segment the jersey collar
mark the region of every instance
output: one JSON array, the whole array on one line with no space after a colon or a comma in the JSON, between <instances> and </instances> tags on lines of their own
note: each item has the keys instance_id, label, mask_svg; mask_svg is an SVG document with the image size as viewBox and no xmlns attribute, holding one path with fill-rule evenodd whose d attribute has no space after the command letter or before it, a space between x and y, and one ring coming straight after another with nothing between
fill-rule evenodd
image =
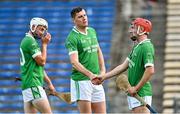
<instances>
[{"instance_id":1,"label":"jersey collar","mask_svg":"<svg viewBox=\"0 0 180 114\"><path fill-rule=\"evenodd\" d=\"M147 42L150 42L150 39L146 39L142 41L135 46L135 48L136 48L140 45Z\"/></svg>"},{"instance_id":2,"label":"jersey collar","mask_svg":"<svg viewBox=\"0 0 180 114\"><path fill-rule=\"evenodd\" d=\"M146 39L144 40L137 44L139 45L143 43L150 42L150 39Z\"/></svg>"},{"instance_id":3,"label":"jersey collar","mask_svg":"<svg viewBox=\"0 0 180 114\"><path fill-rule=\"evenodd\" d=\"M77 26L74 26L73 29L73 31L79 34L87 35L89 33L87 31L88 27L86 27L86 34L80 31L75 27Z\"/></svg>"}]
</instances>

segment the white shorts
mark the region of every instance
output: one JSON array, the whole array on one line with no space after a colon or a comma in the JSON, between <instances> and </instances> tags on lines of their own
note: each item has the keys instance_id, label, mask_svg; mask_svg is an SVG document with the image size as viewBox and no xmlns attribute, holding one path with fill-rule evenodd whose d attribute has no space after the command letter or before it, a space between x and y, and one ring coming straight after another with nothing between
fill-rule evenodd
<instances>
[{"instance_id":1,"label":"white shorts","mask_svg":"<svg viewBox=\"0 0 180 114\"><path fill-rule=\"evenodd\" d=\"M38 87L34 87L28 88L22 91L23 99L24 102L27 102L39 99L47 99L47 96L44 90L41 86L36 86Z\"/></svg>"},{"instance_id":2,"label":"white shorts","mask_svg":"<svg viewBox=\"0 0 180 114\"><path fill-rule=\"evenodd\" d=\"M71 101L74 102L78 100L85 100L89 101L93 103L94 101L94 103L97 102L101 102L105 101L105 96L104 89L102 85L93 85L90 80L76 81L75 81L71 79Z\"/></svg>"},{"instance_id":3,"label":"white shorts","mask_svg":"<svg viewBox=\"0 0 180 114\"><path fill-rule=\"evenodd\" d=\"M129 109L132 110L132 109L137 107L142 106L141 102L135 98L130 96L127 97L127 98ZM142 97L146 103L150 105L151 107L152 100L152 96L144 96L146 97Z\"/></svg>"}]
</instances>

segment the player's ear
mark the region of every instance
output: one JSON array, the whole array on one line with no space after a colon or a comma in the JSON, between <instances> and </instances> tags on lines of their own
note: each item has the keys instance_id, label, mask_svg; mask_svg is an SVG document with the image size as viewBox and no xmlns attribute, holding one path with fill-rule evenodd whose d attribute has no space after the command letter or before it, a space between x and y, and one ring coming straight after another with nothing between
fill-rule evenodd
<instances>
[{"instance_id":1,"label":"player's ear","mask_svg":"<svg viewBox=\"0 0 180 114\"><path fill-rule=\"evenodd\" d=\"M72 19L73 23L75 23L75 19L73 17Z\"/></svg>"}]
</instances>

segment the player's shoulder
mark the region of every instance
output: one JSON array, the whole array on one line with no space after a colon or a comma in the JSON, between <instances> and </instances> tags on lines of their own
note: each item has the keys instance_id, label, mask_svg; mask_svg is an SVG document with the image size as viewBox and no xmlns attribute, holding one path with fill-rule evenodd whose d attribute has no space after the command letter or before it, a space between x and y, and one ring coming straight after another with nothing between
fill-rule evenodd
<instances>
[{"instance_id":1,"label":"player's shoulder","mask_svg":"<svg viewBox=\"0 0 180 114\"><path fill-rule=\"evenodd\" d=\"M24 38L24 40L31 41L36 41L34 37L27 33L26 34Z\"/></svg>"},{"instance_id":2,"label":"player's shoulder","mask_svg":"<svg viewBox=\"0 0 180 114\"><path fill-rule=\"evenodd\" d=\"M153 45L150 39L146 41L143 45L145 47L152 47Z\"/></svg>"},{"instance_id":3,"label":"player's shoulder","mask_svg":"<svg viewBox=\"0 0 180 114\"><path fill-rule=\"evenodd\" d=\"M87 27L87 29L91 31L95 31L96 30L92 27Z\"/></svg>"},{"instance_id":4,"label":"player's shoulder","mask_svg":"<svg viewBox=\"0 0 180 114\"><path fill-rule=\"evenodd\" d=\"M150 39L146 39L146 40L141 42L140 45L143 46L147 46L152 45L152 43Z\"/></svg>"},{"instance_id":5,"label":"player's shoulder","mask_svg":"<svg viewBox=\"0 0 180 114\"><path fill-rule=\"evenodd\" d=\"M152 51L153 53L154 47L154 46L150 40L148 41L150 42L147 42L142 45L143 51L147 52Z\"/></svg>"},{"instance_id":6,"label":"player's shoulder","mask_svg":"<svg viewBox=\"0 0 180 114\"><path fill-rule=\"evenodd\" d=\"M24 38L22 39L21 44L28 45L26 44L30 44L37 41L31 36L26 34Z\"/></svg>"},{"instance_id":7,"label":"player's shoulder","mask_svg":"<svg viewBox=\"0 0 180 114\"><path fill-rule=\"evenodd\" d=\"M89 34L95 34L96 36L96 30L92 27L88 27L87 30Z\"/></svg>"},{"instance_id":8,"label":"player's shoulder","mask_svg":"<svg viewBox=\"0 0 180 114\"><path fill-rule=\"evenodd\" d=\"M67 38L77 35L79 32L74 28L72 28L72 29L69 33L67 37Z\"/></svg>"},{"instance_id":9,"label":"player's shoulder","mask_svg":"<svg viewBox=\"0 0 180 114\"><path fill-rule=\"evenodd\" d=\"M79 31L78 31L74 28L72 28L72 29L69 33L66 40L70 40L76 38L74 37L78 37L79 33Z\"/></svg>"}]
</instances>

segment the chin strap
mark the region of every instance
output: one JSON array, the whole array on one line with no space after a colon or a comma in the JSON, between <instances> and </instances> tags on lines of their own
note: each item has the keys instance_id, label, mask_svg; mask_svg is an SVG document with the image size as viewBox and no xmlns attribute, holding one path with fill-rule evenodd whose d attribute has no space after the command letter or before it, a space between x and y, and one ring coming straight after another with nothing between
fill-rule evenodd
<instances>
[{"instance_id":1,"label":"chin strap","mask_svg":"<svg viewBox=\"0 0 180 114\"><path fill-rule=\"evenodd\" d=\"M32 33L35 32L35 31L37 27L37 26L34 25L34 30L32 29L33 27L31 25L30 29Z\"/></svg>"}]
</instances>

